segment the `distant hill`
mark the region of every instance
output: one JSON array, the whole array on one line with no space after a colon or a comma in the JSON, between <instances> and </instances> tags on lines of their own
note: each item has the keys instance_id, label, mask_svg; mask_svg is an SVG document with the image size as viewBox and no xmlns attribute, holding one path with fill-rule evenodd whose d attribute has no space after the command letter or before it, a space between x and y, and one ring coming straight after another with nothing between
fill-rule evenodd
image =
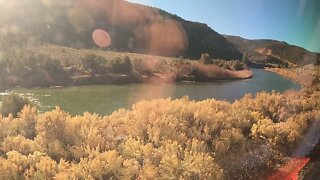
<instances>
[{"instance_id":1,"label":"distant hill","mask_svg":"<svg viewBox=\"0 0 320 180\"><path fill-rule=\"evenodd\" d=\"M235 45L235 46L240 52L244 54L252 61L256 63L267 64L267 63L295 65L299 66L309 64L319 64L320 58L320 53L311 52L303 48L296 46L288 44L284 42L273 40L263 40L265 39L257 40L250 40L235 36L225 35L223 36L230 42Z\"/></svg>"},{"instance_id":2,"label":"distant hill","mask_svg":"<svg viewBox=\"0 0 320 180\"><path fill-rule=\"evenodd\" d=\"M0 20L2 29L0 37L2 41L14 45L23 42L35 42L57 44L77 48L88 48L97 47L94 43L92 36L93 31L97 29L102 29L108 32L111 38L112 42L109 48L113 50L177 57L182 56L186 58L199 59L202 53L209 53L211 57L223 59L241 59L242 55L238 50L221 35L213 30L205 24L187 21L177 16L161 10L154 8L119 0L66 0L62 1L46 0L41 1L37 0L12 0L2 4L3 10L0 14Z\"/></svg>"}]
</instances>

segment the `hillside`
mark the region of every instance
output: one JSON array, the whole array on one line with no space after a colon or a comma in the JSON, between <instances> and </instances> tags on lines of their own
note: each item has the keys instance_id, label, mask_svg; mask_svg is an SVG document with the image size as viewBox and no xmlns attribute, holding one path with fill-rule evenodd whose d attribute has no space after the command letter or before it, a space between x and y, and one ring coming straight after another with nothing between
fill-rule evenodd
<instances>
[{"instance_id":1,"label":"hillside","mask_svg":"<svg viewBox=\"0 0 320 180\"><path fill-rule=\"evenodd\" d=\"M282 42L274 40L263 40L265 39L257 40L250 40L235 36L224 35L225 38L230 42L235 45L235 46L240 52L244 54L252 61L256 63L267 64L279 64L293 66L297 65L299 66L309 64L319 64L320 58L320 54L308 51L306 49L296 46L285 43L287 42Z\"/></svg>"},{"instance_id":2,"label":"hillside","mask_svg":"<svg viewBox=\"0 0 320 180\"><path fill-rule=\"evenodd\" d=\"M3 47L39 43L48 43L76 48L88 48L97 47L94 42L92 37L93 32L97 29L102 29L109 33L111 40L111 45L109 48L115 51L122 51L167 56L178 57L182 56L186 58L199 59L202 53L207 52L211 57L223 59L241 59L242 55L237 49L222 36L213 30L205 24L186 21L181 18L161 10L120 0L71 0L59 1L47 0L43 1L33 0L13 0L7 3L2 3L3 10L0 14L0 20L2 27L0 34L1 43Z\"/></svg>"}]
</instances>

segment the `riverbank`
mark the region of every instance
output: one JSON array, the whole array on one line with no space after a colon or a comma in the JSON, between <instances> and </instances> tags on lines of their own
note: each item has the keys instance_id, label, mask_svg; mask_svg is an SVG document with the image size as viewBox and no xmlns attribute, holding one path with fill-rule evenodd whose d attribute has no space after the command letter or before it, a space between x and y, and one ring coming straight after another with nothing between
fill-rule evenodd
<instances>
[{"instance_id":1,"label":"riverbank","mask_svg":"<svg viewBox=\"0 0 320 180\"><path fill-rule=\"evenodd\" d=\"M145 83L168 82L170 83L184 81L207 82L222 80L238 80L252 78L252 71L245 69L244 63L233 61L225 61L221 60L217 65L213 64L205 64L197 60L192 60L180 58L174 58L132 53L118 52L94 49L75 49L67 47L48 45L42 46L28 47L22 48L18 51L14 49L10 49L3 55L7 61L1 61L0 72L1 72L0 81L0 89L6 89L14 87L25 87L29 88L38 87L63 86L72 86L83 85ZM236 64L237 71L233 69ZM222 67L231 68L226 69Z\"/></svg>"},{"instance_id":2,"label":"riverbank","mask_svg":"<svg viewBox=\"0 0 320 180\"><path fill-rule=\"evenodd\" d=\"M137 73L119 74L110 73L100 74L83 74L72 76L62 76L56 79L41 77L41 75L36 75L32 74L24 77L13 76L3 77L5 83L0 84L0 89L4 90L16 87L31 88L40 87L44 88L49 87L61 86L66 87L72 86L87 85L93 85L122 84L120 85L135 83L170 83L187 81L198 82L214 82L223 80L224 81L229 81L249 79L252 78L253 74L250 70L234 71L226 70L212 66L200 66L206 69L206 71L201 71L201 69L196 73L178 73L176 72L158 73L146 75L142 75ZM195 68L195 66L190 68Z\"/></svg>"},{"instance_id":3,"label":"riverbank","mask_svg":"<svg viewBox=\"0 0 320 180\"><path fill-rule=\"evenodd\" d=\"M286 69L282 68L265 68L266 72L267 71L273 72L290 79L298 83L303 86L308 88L313 87L320 87L320 82L319 80L320 76L317 69L320 68L317 66L312 67L314 68L315 73L310 73L310 71L306 70L306 67ZM310 66L312 65L307 65Z\"/></svg>"},{"instance_id":4,"label":"riverbank","mask_svg":"<svg viewBox=\"0 0 320 180\"><path fill-rule=\"evenodd\" d=\"M248 79L252 78L253 74L250 70L235 71L225 70L220 70L220 72L202 72L197 74L179 74L175 72L169 72L164 74L160 73L153 74L148 76L147 75L133 74L105 74L87 75L77 76L71 77L72 81L71 86L84 85L93 85L114 84L118 84L141 83L168 83L189 81L194 82L211 82L220 81L225 80L223 81L241 80ZM211 67L213 68L208 67L208 69L212 69L214 71L216 67Z\"/></svg>"}]
</instances>

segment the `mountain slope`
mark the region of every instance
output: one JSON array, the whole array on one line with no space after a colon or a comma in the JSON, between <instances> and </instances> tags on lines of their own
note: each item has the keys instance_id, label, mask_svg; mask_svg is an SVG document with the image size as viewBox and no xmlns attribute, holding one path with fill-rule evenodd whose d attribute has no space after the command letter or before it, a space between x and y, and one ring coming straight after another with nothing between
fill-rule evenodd
<instances>
[{"instance_id":1,"label":"mountain slope","mask_svg":"<svg viewBox=\"0 0 320 180\"><path fill-rule=\"evenodd\" d=\"M287 42L282 42L274 40L250 40L235 36L224 35L225 38L230 42L235 45L235 46L240 52L244 54L252 61L258 63L263 63L261 64L269 63L282 64L297 65L299 66L309 64L319 64L320 54L308 51L306 49L296 46L285 43Z\"/></svg>"},{"instance_id":2,"label":"mountain slope","mask_svg":"<svg viewBox=\"0 0 320 180\"><path fill-rule=\"evenodd\" d=\"M230 59L239 59L243 56L237 49L222 36L204 24L186 21L181 18L161 10L137 4L130 3L122 0L69 0L61 1L45 0L41 1L37 0L14 0L0 4L3 10L0 14L0 20L2 28L1 35L1 39L5 42L15 45L20 43L31 42L49 43L62 45L79 48L88 48L97 47L93 41L92 34L96 29L102 29L109 33L112 42L110 48L114 50L151 54L166 56L183 56L187 58L198 59L202 53L209 53L213 58Z\"/></svg>"}]
</instances>

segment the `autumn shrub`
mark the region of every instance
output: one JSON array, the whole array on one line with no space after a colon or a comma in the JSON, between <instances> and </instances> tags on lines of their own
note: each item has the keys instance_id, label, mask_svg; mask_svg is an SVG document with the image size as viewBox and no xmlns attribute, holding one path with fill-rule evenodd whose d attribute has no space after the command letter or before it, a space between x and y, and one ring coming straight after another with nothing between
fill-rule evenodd
<instances>
[{"instance_id":1,"label":"autumn shrub","mask_svg":"<svg viewBox=\"0 0 320 180\"><path fill-rule=\"evenodd\" d=\"M262 172L275 170L289 156L300 141L310 126L319 115L320 105L320 90L303 90L298 93L284 95L275 92L269 93L263 92L252 95L248 94L243 98L232 103L210 99L197 102L190 100L186 97L174 100L168 99L159 99L148 101L141 101L132 106L132 110L120 109L108 116L103 117L96 114L85 113L81 116L72 116L58 108L52 111L44 113L38 113L34 107L26 106L17 118L0 116L0 179L90 179L253 179L257 179Z\"/></svg>"}]
</instances>

